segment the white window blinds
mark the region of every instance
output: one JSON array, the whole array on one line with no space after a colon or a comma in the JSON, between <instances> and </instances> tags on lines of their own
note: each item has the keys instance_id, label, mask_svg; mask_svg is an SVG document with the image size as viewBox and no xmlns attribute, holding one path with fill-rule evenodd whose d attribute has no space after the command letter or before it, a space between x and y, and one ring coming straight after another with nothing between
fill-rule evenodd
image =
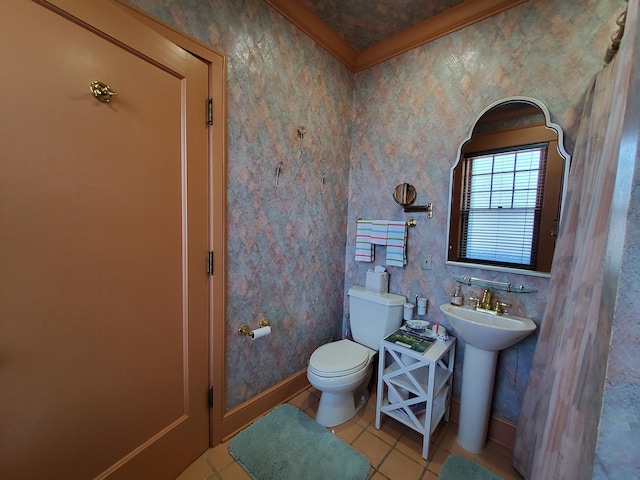
<instances>
[{"instance_id":1,"label":"white window blinds","mask_svg":"<svg viewBox=\"0 0 640 480\"><path fill-rule=\"evenodd\" d=\"M529 269L535 269L537 257L537 242L542 206L547 144L537 144L513 149L467 154L463 161L463 172L461 210L461 225L460 260L477 263L488 262Z\"/></svg>"}]
</instances>

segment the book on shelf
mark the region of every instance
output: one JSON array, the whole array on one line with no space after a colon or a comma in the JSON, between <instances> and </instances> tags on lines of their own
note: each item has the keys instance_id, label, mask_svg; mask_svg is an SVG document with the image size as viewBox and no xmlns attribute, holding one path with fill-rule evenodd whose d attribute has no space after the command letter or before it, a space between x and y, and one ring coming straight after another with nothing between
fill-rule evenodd
<instances>
[{"instance_id":1,"label":"book on shelf","mask_svg":"<svg viewBox=\"0 0 640 480\"><path fill-rule=\"evenodd\" d=\"M435 341L434 339L412 332L402 329L397 330L384 339L385 341L396 344L423 354Z\"/></svg>"}]
</instances>

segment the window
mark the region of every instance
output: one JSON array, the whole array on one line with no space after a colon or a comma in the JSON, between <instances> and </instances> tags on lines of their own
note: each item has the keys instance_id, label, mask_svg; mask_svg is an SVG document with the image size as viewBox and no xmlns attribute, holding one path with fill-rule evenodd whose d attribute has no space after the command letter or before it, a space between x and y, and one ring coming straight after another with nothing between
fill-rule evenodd
<instances>
[{"instance_id":1,"label":"window","mask_svg":"<svg viewBox=\"0 0 640 480\"><path fill-rule=\"evenodd\" d=\"M569 159L558 140L560 128L548 121L548 115L536 105L526 102L505 102L485 112L476 123L471 137L461 145L459 161L452 169L452 187L449 224L448 263L480 268L544 275L550 273L559 222L563 182Z\"/></svg>"},{"instance_id":2,"label":"window","mask_svg":"<svg viewBox=\"0 0 640 480\"><path fill-rule=\"evenodd\" d=\"M543 199L547 144L517 147L513 149L467 154L463 160L462 169L462 193L460 219L461 240L459 244L459 261L485 262L525 269L535 268L537 264L537 248Z\"/></svg>"}]
</instances>

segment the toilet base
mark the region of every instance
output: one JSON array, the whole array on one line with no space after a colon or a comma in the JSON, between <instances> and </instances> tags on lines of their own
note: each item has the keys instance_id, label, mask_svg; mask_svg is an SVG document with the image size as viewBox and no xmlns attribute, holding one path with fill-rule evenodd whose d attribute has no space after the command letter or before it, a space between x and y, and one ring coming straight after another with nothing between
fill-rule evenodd
<instances>
[{"instance_id":1,"label":"toilet base","mask_svg":"<svg viewBox=\"0 0 640 480\"><path fill-rule=\"evenodd\" d=\"M344 423L355 416L361 408L365 406L369 398L369 392L366 384L356 390L356 392L337 393L323 392L321 396L320 401L315 419L319 424L328 427L332 427Z\"/></svg>"}]
</instances>

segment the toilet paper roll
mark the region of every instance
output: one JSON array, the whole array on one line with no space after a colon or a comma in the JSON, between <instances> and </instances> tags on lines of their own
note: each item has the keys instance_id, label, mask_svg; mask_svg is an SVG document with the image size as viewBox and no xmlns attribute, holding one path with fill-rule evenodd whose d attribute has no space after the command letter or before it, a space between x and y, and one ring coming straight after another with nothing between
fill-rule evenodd
<instances>
[{"instance_id":1,"label":"toilet paper roll","mask_svg":"<svg viewBox=\"0 0 640 480\"><path fill-rule=\"evenodd\" d=\"M399 387L395 387L397 391L397 393L394 392L392 388L389 388L388 395L388 399L390 403L396 403L405 400L409 397L409 391L403 388Z\"/></svg>"},{"instance_id":2,"label":"toilet paper roll","mask_svg":"<svg viewBox=\"0 0 640 480\"><path fill-rule=\"evenodd\" d=\"M262 327L255 330L251 332L250 336L252 340L254 340L265 336L270 334L271 330L270 326L265 326L267 327Z\"/></svg>"},{"instance_id":3,"label":"toilet paper roll","mask_svg":"<svg viewBox=\"0 0 640 480\"><path fill-rule=\"evenodd\" d=\"M439 393L435 399L434 402L435 405L441 408L445 408L449 405L450 395L450 387L446 385Z\"/></svg>"}]
</instances>

